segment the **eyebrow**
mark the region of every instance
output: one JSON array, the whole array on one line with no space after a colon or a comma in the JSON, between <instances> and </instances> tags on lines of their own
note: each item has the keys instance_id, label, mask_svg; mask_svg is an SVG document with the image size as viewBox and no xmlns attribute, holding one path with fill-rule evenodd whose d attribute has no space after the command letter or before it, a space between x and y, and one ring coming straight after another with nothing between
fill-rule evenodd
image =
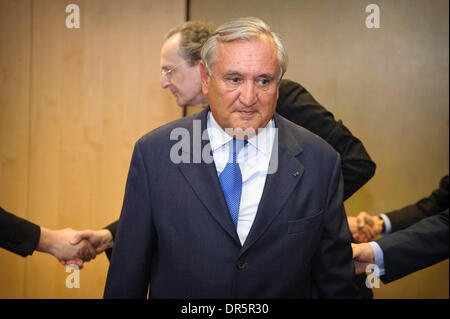
<instances>
[{"instance_id":1,"label":"eyebrow","mask_svg":"<svg viewBox=\"0 0 450 319\"><path fill-rule=\"evenodd\" d=\"M270 79L270 80L274 78L274 75L270 74L265 74L267 73L263 74L262 74L257 77L258 78L265 78Z\"/></svg>"},{"instance_id":2,"label":"eyebrow","mask_svg":"<svg viewBox=\"0 0 450 319\"><path fill-rule=\"evenodd\" d=\"M234 76L242 76L242 74L236 71L230 71L226 72L223 76L225 77Z\"/></svg>"},{"instance_id":3,"label":"eyebrow","mask_svg":"<svg viewBox=\"0 0 450 319\"><path fill-rule=\"evenodd\" d=\"M229 71L222 75L225 77L236 76L243 76L240 72L234 71ZM274 77L274 75L268 73L264 73L257 76L255 77L258 78L262 78L273 79Z\"/></svg>"}]
</instances>

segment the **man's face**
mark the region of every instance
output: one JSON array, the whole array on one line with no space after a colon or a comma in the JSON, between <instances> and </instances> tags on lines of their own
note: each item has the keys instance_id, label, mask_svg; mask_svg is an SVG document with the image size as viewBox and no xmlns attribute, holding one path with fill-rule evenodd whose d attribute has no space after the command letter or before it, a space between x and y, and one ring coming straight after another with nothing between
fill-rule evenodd
<instances>
[{"instance_id":1,"label":"man's face","mask_svg":"<svg viewBox=\"0 0 450 319\"><path fill-rule=\"evenodd\" d=\"M215 61L212 66L212 76L208 73L205 66L201 63L202 85L203 93L208 96L212 113L217 122L224 129L229 128L254 129L256 133L258 128L264 128L273 116L275 111L278 97L279 75L280 69L277 57L277 51L271 39L267 35L259 39L245 40L239 40L218 44Z\"/></svg>"},{"instance_id":2,"label":"man's face","mask_svg":"<svg viewBox=\"0 0 450 319\"><path fill-rule=\"evenodd\" d=\"M201 83L199 67L199 63L197 63L193 66L189 66L182 56L178 54L180 38L181 38L180 34L178 33L167 39L161 50L160 66L163 73L161 77L161 84L162 88L169 88L170 90L176 98L177 103L179 106L198 105L204 104L205 97L203 95L201 89Z\"/></svg>"}]
</instances>

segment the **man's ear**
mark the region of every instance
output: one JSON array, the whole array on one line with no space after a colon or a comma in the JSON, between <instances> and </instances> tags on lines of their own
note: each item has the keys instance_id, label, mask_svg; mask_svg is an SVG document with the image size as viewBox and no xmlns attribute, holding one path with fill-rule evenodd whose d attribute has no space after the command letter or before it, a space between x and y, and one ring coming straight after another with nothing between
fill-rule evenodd
<instances>
[{"instance_id":1,"label":"man's ear","mask_svg":"<svg viewBox=\"0 0 450 319\"><path fill-rule=\"evenodd\" d=\"M201 81L202 91L203 95L207 96L208 92L208 88L209 84L210 76L209 72L205 65L203 61L201 61L199 62L200 68Z\"/></svg>"}]
</instances>

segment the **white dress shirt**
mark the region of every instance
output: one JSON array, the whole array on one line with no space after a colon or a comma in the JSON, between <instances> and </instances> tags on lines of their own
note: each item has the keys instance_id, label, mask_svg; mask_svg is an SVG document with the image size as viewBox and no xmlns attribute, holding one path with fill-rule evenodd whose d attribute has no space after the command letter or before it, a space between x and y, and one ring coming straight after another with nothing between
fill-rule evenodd
<instances>
[{"instance_id":1,"label":"white dress shirt","mask_svg":"<svg viewBox=\"0 0 450 319\"><path fill-rule=\"evenodd\" d=\"M270 159L275 137L275 128L274 121L272 118L264 129L258 131L258 134L248 140L247 146L239 151L237 158L240 168L242 176L242 189L237 228L237 232L242 246L243 245L254 221L265 184ZM207 128L214 160L218 176L223 171L230 157L229 154L232 143L232 136L228 135L219 125L214 118L211 112L208 112L207 121Z\"/></svg>"}]
</instances>

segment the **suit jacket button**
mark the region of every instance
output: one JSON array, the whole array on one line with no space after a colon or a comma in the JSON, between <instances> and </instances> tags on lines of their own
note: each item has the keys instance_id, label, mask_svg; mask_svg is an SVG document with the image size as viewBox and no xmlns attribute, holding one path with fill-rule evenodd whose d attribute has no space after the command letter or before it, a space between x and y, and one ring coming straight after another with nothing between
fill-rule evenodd
<instances>
[{"instance_id":1,"label":"suit jacket button","mask_svg":"<svg viewBox=\"0 0 450 319\"><path fill-rule=\"evenodd\" d=\"M247 263L242 260L238 260L236 264L237 268L240 270L244 270L247 265Z\"/></svg>"}]
</instances>

